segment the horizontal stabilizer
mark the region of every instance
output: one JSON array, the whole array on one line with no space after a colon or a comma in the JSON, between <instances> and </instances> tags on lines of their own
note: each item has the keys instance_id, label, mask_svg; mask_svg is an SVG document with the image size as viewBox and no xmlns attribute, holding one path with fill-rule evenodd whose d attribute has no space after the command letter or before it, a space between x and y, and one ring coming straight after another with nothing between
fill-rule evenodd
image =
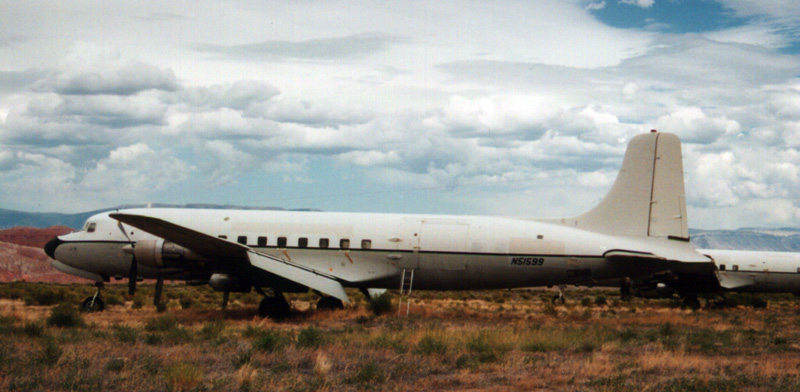
<instances>
[{"instance_id":1,"label":"horizontal stabilizer","mask_svg":"<svg viewBox=\"0 0 800 392\"><path fill-rule=\"evenodd\" d=\"M612 250L605 253L604 256L605 258L614 259L612 258L621 259L630 258L641 259L645 259L666 260L666 257L660 257L652 253L646 252L639 252L623 250Z\"/></svg>"},{"instance_id":2,"label":"horizontal stabilizer","mask_svg":"<svg viewBox=\"0 0 800 392\"><path fill-rule=\"evenodd\" d=\"M737 274L729 274L725 272L721 271L717 271L716 274L719 281L720 286L726 289L731 290L754 285L756 283L754 277L749 275Z\"/></svg>"}]
</instances>

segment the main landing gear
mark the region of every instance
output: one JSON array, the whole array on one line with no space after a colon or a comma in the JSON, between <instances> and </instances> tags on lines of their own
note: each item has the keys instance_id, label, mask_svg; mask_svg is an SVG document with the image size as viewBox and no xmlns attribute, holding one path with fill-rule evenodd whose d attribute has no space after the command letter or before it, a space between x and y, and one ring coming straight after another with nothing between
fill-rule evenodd
<instances>
[{"instance_id":1,"label":"main landing gear","mask_svg":"<svg viewBox=\"0 0 800 392\"><path fill-rule=\"evenodd\" d=\"M552 298L551 302L555 305L559 304L564 306L565 302L565 297L563 293L564 286L558 286L558 294Z\"/></svg>"},{"instance_id":2,"label":"main landing gear","mask_svg":"<svg viewBox=\"0 0 800 392\"><path fill-rule=\"evenodd\" d=\"M626 277L620 281L620 291L621 299L626 300L630 300L633 290L633 281L630 277Z\"/></svg>"},{"instance_id":3,"label":"main landing gear","mask_svg":"<svg viewBox=\"0 0 800 392\"><path fill-rule=\"evenodd\" d=\"M259 305L259 316L263 318L269 317L270 319L279 320L289 317L291 313L291 308L284 296L280 291L273 289L273 296L267 296L261 288L255 287L256 291L264 297Z\"/></svg>"},{"instance_id":4,"label":"main landing gear","mask_svg":"<svg viewBox=\"0 0 800 392\"><path fill-rule=\"evenodd\" d=\"M334 297L328 296L323 296L318 300L317 305L317 310L339 310L344 309L344 303L339 299Z\"/></svg>"},{"instance_id":5,"label":"main landing gear","mask_svg":"<svg viewBox=\"0 0 800 392\"><path fill-rule=\"evenodd\" d=\"M104 302L101 297L101 290L103 286L103 282L96 282L95 285L98 288L94 295L88 297L82 302L81 309L85 312L99 312L104 310L105 306Z\"/></svg>"}]
</instances>

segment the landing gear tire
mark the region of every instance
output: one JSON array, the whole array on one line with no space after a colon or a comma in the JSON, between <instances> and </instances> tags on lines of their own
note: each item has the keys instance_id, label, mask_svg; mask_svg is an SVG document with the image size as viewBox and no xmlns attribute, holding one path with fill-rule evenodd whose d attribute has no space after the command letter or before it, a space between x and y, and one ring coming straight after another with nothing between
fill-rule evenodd
<instances>
[{"instance_id":1,"label":"landing gear tire","mask_svg":"<svg viewBox=\"0 0 800 392\"><path fill-rule=\"evenodd\" d=\"M263 318L269 317L270 319L277 320L285 319L290 316L291 309L287 301L282 297L267 297L263 298L259 305L259 316Z\"/></svg>"},{"instance_id":2,"label":"landing gear tire","mask_svg":"<svg viewBox=\"0 0 800 392\"><path fill-rule=\"evenodd\" d=\"M564 305L565 303L565 299L563 295L557 295L553 297L551 301L553 305L559 304Z\"/></svg>"},{"instance_id":3,"label":"landing gear tire","mask_svg":"<svg viewBox=\"0 0 800 392\"><path fill-rule=\"evenodd\" d=\"M88 313L93 312L100 312L104 310L105 306L103 300L98 296L89 296L83 301L81 306L81 310Z\"/></svg>"},{"instance_id":4,"label":"landing gear tire","mask_svg":"<svg viewBox=\"0 0 800 392\"><path fill-rule=\"evenodd\" d=\"M317 310L324 310L322 309L331 310L339 310L344 309L343 303L340 299L333 297L327 296L319 299L317 303Z\"/></svg>"}]
</instances>

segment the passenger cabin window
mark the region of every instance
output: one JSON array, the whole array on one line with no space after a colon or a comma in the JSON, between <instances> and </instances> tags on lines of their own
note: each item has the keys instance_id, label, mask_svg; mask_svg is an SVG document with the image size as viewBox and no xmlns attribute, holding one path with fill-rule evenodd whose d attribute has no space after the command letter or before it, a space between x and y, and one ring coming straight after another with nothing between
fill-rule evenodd
<instances>
[{"instance_id":1,"label":"passenger cabin window","mask_svg":"<svg viewBox=\"0 0 800 392\"><path fill-rule=\"evenodd\" d=\"M329 239L327 238L321 238L319 241L319 248L323 249L327 249L329 246Z\"/></svg>"},{"instance_id":2,"label":"passenger cabin window","mask_svg":"<svg viewBox=\"0 0 800 392\"><path fill-rule=\"evenodd\" d=\"M219 235L218 238L225 239L227 239L227 235Z\"/></svg>"},{"instance_id":3,"label":"passenger cabin window","mask_svg":"<svg viewBox=\"0 0 800 392\"><path fill-rule=\"evenodd\" d=\"M732 271L738 271L739 267L738 269L738 265L733 265L732 267Z\"/></svg>"},{"instance_id":4,"label":"passenger cabin window","mask_svg":"<svg viewBox=\"0 0 800 392\"><path fill-rule=\"evenodd\" d=\"M279 237L278 240L278 247L281 248L286 248L287 244L287 238L285 237Z\"/></svg>"},{"instance_id":5,"label":"passenger cabin window","mask_svg":"<svg viewBox=\"0 0 800 392\"><path fill-rule=\"evenodd\" d=\"M85 230L89 233L91 233L95 232L96 228L96 223L92 222L87 225L87 229Z\"/></svg>"},{"instance_id":6,"label":"passenger cabin window","mask_svg":"<svg viewBox=\"0 0 800 392\"><path fill-rule=\"evenodd\" d=\"M371 240L367 239L363 239L365 240L362 240L361 247L363 249L371 249Z\"/></svg>"},{"instance_id":7,"label":"passenger cabin window","mask_svg":"<svg viewBox=\"0 0 800 392\"><path fill-rule=\"evenodd\" d=\"M726 265L722 264L720 265L719 266L719 270L721 271L725 271L726 269Z\"/></svg>"},{"instance_id":8,"label":"passenger cabin window","mask_svg":"<svg viewBox=\"0 0 800 392\"><path fill-rule=\"evenodd\" d=\"M261 236L257 238L257 246L262 247L266 247L267 245L267 237Z\"/></svg>"},{"instance_id":9,"label":"passenger cabin window","mask_svg":"<svg viewBox=\"0 0 800 392\"><path fill-rule=\"evenodd\" d=\"M247 236L238 236L237 241L239 243L245 245L247 244Z\"/></svg>"},{"instance_id":10,"label":"passenger cabin window","mask_svg":"<svg viewBox=\"0 0 800 392\"><path fill-rule=\"evenodd\" d=\"M348 250L350 247L350 240L348 239L341 239L340 242L340 249L344 250Z\"/></svg>"},{"instance_id":11,"label":"passenger cabin window","mask_svg":"<svg viewBox=\"0 0 800 392\"><path fill-rule=\"evenodd\" d=\"M298 239L298 247L301 248L307 248L308 246L308 238L303 237Z\"/></svg>"},{"instance_id":12,"label":"passenger cabin window","mask_svg":"<svg viewBox=\"0 0 800 392\"><path fill-rule=\"evenodd\" d=\"M800 267L797 268L797 273L800 273Z\"/></svg>"}]
</instances>

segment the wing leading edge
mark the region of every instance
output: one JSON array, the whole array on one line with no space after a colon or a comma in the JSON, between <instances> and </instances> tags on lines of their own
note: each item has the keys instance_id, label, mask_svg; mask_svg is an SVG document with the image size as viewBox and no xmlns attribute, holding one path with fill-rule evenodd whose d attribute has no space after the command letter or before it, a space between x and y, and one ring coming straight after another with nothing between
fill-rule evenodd
<instances>
[{"instance_id":1,"label":"wing leading edge","mask_svg":"<svg viewBox=\"0 0 800 392\"><path fill-rule=\"evenodd\" d=\"M348 303L350 302L340 281L334 276L326 274L303 265L258 252L247 246L216 237L158 218L144 215L120 213L110 213L109 217L179 245L199 254L212 258L222 258L246 263L253 267L281 277L342 300Z\"/></svg>"}]
</instances>

